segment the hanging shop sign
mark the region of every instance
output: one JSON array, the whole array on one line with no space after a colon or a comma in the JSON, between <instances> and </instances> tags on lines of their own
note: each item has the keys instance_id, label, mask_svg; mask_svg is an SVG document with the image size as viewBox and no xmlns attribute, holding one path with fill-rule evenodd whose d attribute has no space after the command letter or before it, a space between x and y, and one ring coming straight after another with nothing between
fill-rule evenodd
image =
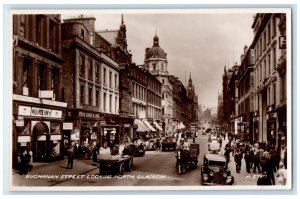
<instances>
[{"instance_id":1,"label":"hanging shop sign","mask_svg":"<svg viewBox=\"0 0 300 199\"><path fill-rule=\"evenodd\" d=\"M17 142L19 143L23 143L26 142L24 143L29 142L31 141L30 136L18 136L18 138Z\"/></svg>"},{"instance_id":2,"label":"hanging shop sign","mask_svg":"<svg viewBox=\"0 0 300 199\"><path fill-rule=\"evenodd\" d=\"M16 126L19 127L23 127L24 125L24 120L16 120Z\"/></svg>"},{"instance_id":3,"label":"hanging shop sign","mask_svg":"<svg viewBox=\"0 0 300 199\"><path fill-rule=\"evenodd\" d=\"M55 110L42 108L34 107L23 106L19 106L18 114L22 116L42 117L57 118L61 118L62 116L62 111L60 110Z\"/></svg>"},{"instance_id":4,"label":"hanging shop sign","mask_svg":"<svg viewBox=\"0 0 300 199\"><path fill-rule=\"evenodd\" d=\"M63 125L63 130L73 130L73 123L69 122L71 123L67 122L64 122Z\"/></svg>"}]
</instances>

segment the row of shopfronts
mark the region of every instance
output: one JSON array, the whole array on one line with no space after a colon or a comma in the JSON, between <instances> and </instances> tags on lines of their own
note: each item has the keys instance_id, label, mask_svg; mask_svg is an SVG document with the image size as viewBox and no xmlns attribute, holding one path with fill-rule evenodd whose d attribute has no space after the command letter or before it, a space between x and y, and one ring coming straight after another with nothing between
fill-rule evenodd
<instances>
[{"instance_id":1,"label":"row of shopfronts","mask_svg":"<svg viewBox=\"0 0 300 199\"><path fill-rule=\"evenodd\" d=\"M286 139L287 135L286 112L286 106L284 107L278 107L276 111L272 110L267 112L266 113L264 118L260 117L257 112L251 113L248 115L243 115L239 117L231 119L231 132L234 132L236 138L240 139L242 141L250 142L251 144L258 143L264 148L267 144L270 147L274 148L279 151L284 151L287 144L287 140Z\"/></svg>"},{"instance_id":2,"label":"row of shopfronts","mask_svg":"<svg viewBox=\"0 0 300 199\"><path fill-rule=\"evenodd\" d=\"M33 151L33 161L37 162L41 161L45 162L58 160L63 158L69 146L80 145L92 146L99 145L104 148L109 147L115 144L122 144L131 139L142 137L145 139L151 137L159 137L163 132L162 123L155 121L144 120L127 117L123 118L115 115L96 112L84 111L81 109L67 109L64 102L62 107L54 106L47 106L34 104L25 104L14 102L13 123L13 152L16 153L13 157L15 157L14 164L17 162L18 153L22 153L25 149Z\"/></svg>"}]
</instances>

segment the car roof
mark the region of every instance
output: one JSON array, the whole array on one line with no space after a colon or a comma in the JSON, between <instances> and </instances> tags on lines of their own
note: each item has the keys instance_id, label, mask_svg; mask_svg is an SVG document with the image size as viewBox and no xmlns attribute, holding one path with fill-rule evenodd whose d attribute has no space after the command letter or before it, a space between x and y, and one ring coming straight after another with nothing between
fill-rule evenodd
<instances>
[{"instance_id":1,"label":"car roof","mask_svg":"<svg viewBox=\"0 0 300 199\"><path fill-rule=\"evenodd\" d=\"M220 161L225 162L226 160L224 156L217 154L206 154L205 157L206 158L210 161Z\"/></svg>"}]
</instances>

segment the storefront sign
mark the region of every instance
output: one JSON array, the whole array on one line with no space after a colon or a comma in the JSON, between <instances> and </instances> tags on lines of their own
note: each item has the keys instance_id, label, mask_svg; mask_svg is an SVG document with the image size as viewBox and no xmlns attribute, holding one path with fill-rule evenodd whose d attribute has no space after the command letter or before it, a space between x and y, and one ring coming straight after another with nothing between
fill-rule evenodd
<instances>
[{"instance_id":1,"label":"storefront sign","mask_svg":"<svg viewBox=\"0 0 300 199\"><path fill-rule=\"evenodd\" d=\"M106 121L100 121L100 124L101 126L106 125Z\"/></svg>"},{"instance_id":2,"label":"storefront sign","mask_svg":"<svg viewBox=\"0 0 300 199\"><path fill-rule=\"evenodd\" d=\"M29 116L31 115L31 107L25 106L19 106L18 115Z\"/></svg>"},{"instance_id":3,"label":"storefront sign","mask_svg":"<svg viewBox=\"0 0 300 199\"><path fill-rule=\"evenodd\" d=\"M20 127L24 126L24 120L16 120L16 126Z\"/></svg>"},{"instance_id":4,"label":"storefront sign","mask_svg":"<svg viewBox=\"0 0 300 199\"><path fill-rule=\"evenodd\" d=\"M124 124L124 128L130 128L130 124Z\"/></svg>"},{"instance_id":5,"label":"storefront sign","mask_svg":"<svg viewBox=\"0 0 300 199\"><path fill-rule=\"evenodd\" d=\"M60 110L55 110L40 108L36 107L20 106L19 107L18 114L22 116L26 116L41 117L59 118L63 117L62 116L62 111Z\"/></svg>"},{"instance_id":6,"label":"storefront sign","mask_svg":"<svg viewBox=\"0 0 300 199\"><path fill-rule=\"evenodd\" d=\"M63 130L73 130L73 123L63 123Z\"/></svg>"},{"instance_id":7,"label":"storefront sign","mask_svg":"<svg viewBox=\"0 0 300 199\"><path fill-rule=\"evenodd\" d=\"M42 117L51 117L51 109L45 109L32 107L31 110L31 116Z\"/></svg>"},{"instance_id":8,"label":"storefront sign","mask_svg":"<svg viewBox=\"0 0 300 199\"><path fill-rule=\"evenodd\" d=\"M61 135L51 135L51 138L49 139L54 140L61 140Z\"/></svg>"},{"instance_id":9,"label":"storefront sign","mask_svg":"<svg viewBox=\"0 0 300 199\"><path fill-rule=\"evenodd\" d=\"M52 110L51 113L51 117L54 118L61 118L62 116L62 111L60 110Z\"/></svg>"},{"instance_id":10,"label":"storefront sign","mask_svg":"<svg viewBox=\"0 0 300 199\"><path fill-rule=\"evenodd\" d=\"M31 140L30 136L18 136L18 138L17 142L19 143L26 142L24 143L29 142L31 141Z\"/></svg>"},{"instance_id":11,"label":"storefront sign","mask_svg":"<svg viewBox=\"0 0 300 199\"><path fill-rule=\"evenodd\" d=\"M99 113L95 113L85 112L79 111L78 113L78 117L83 117L94 118L99 119L100 118L100 114Z\"/></svg>"}]
</instances>

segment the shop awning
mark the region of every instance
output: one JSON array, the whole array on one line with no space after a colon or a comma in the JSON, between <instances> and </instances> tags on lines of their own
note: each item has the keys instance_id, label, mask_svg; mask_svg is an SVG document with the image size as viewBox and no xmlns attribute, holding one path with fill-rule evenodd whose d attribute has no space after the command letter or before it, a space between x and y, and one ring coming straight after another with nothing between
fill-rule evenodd
<instances>
[{"instance_id":1,"label":"shop awning","mask_svg":"<svg viewBox=\"0 0 300 199\"><path fill-rule=\"evenodd\" d=\"M137 127L136 131L138 132L142 132L151 131L141 120L137 119L134 120L134 125L138 126Z\"/></svg>"},{"instance_id":2,"label":"shop awning","mask_svg":"<svg viewBox=\"0 0 300 199\"><path fill-rule=\"evenodd\" d=\"M162 130L163 130L160 125L156 122L153 122L153 123L156 127L157 129Z\"/></svg>"},{"instance_id":3,"label":"shop awning","mask_svg":"<svg viewBox=\"0 0 300 199\"><path fill-rule=\"evenodd\" d=\"M181 121L178 126L178 129L184 129L185 127L185 126Z\"/></svg>"},{"instance_id":4,"label":"shop awning","mask_svg":"<svg viewBox=\"0 0 300 199\"><path fill-rule=\"evenodd\" d=\"M143 121L147 126L149 129L152 129L150 130L155 132L156 131L151 125L148 121Z\"/></svg>"}]
</instances>

